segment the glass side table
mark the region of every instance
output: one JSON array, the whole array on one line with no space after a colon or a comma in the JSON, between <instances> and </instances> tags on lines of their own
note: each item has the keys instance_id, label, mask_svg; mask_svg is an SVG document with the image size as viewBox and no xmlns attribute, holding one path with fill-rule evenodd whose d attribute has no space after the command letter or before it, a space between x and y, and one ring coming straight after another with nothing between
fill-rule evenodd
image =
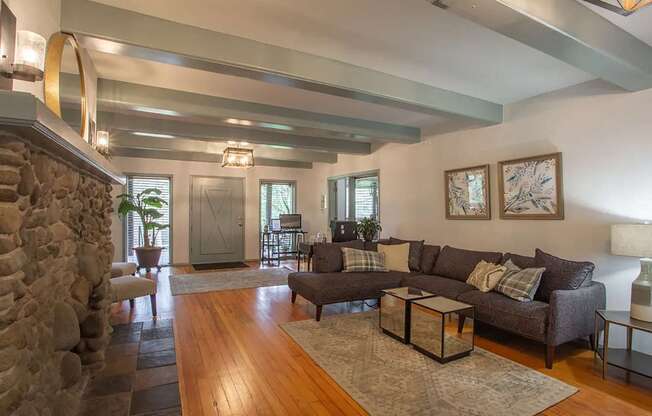
<instances>
[{"instance_id":1,"label":"glass side table","mask_svg":"<svg viewBox=\"0 0 652 416\"><path fill-rule=\"evenodd\" d=\"M638 320L631 318L629 311L619 311L597 310L596 314L594 339L595 339L595 353L602 361L602 374L603 380L606 376L608 364L626 370L628 377L630 372L646 377L652 378L652 355L646 354L632 349L632 343L634 330L650 333L652 333L652 322L647 322ZM609 337L610 327L612 324L625 327L627 331L626 348L615 348L609 347ZM599 320L604 321L604 327L603 340L601 346L599 337L600 329Z\"/></svg>"},{"instance_id":2,"label":"glass side table","mask_svg":"<svg viewBox=\"0 0 652 416\"><path fill-rule=\"evenodd\" d=\"M410 342L410 318L411 310L410 305L413 301L435 296L434 294L420 289L409 287L401 287L392 289L382 290L383 295L380 300L379 317L380 315L379 323L380 327L384 333L397 339L406 344Z\"/></svg>"},{"instance_id":3,"label":"glass side table","mask_svg":"<svg viewBox=\"0 0 652 416\"><path fill-rule=\"evenodd\" d=\"M440 362L444 363L467 356L474 350L474 306L443 297L437 296L411 302L411 343L416 350ZM448 315L452 319L446 319Z\"/></svg>"}]
</instances>

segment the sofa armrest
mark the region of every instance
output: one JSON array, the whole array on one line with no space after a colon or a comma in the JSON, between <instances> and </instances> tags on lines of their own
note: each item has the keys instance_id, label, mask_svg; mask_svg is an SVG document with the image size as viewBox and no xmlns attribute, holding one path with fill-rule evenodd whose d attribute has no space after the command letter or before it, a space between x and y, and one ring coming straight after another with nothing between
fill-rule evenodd
<instances>
[{"instance_id":1,"label":"sofa armrest","mask_svg":"<svg viewBox=\"0 0 652 416\"><path fill-rule=\"evenodd\" d=\"M556 346L575 339L585 337L593 334L595 330L595 310L606 308L606 295L605 286L598 282L591 282L590 284L573 290L556 290L552 292L550 299L549 318L547 336L547 345Z\"/></svg>"}]
</instances>

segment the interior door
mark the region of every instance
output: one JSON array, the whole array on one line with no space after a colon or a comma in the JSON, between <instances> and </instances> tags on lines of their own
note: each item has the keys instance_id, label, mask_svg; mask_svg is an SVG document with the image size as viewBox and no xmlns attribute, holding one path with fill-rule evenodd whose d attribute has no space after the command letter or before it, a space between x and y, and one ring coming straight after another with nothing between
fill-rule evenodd
<instances>
[{"instance_id":1,"label":"interior door","mask_svg":"<svg viewBox=\"0 0 652 416\"><path fill-rule=\"evenodd\" d=\"M198 177L192 177L191 188L191 203L190 258L192 264L244 261L244 178Z\"/></svg>"}]
</instances>

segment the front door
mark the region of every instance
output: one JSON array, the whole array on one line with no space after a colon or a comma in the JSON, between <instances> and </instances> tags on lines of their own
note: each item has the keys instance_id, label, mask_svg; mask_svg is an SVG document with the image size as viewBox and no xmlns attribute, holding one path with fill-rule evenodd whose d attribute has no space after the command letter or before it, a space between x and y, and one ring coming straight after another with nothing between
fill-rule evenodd
<instances>
[{"instance_id":1,"label":"front door","mask_svg":"<svg viewBox=\"0 0 652 416\"><path fill-rule=\"evenodd\" d=\"M191 187L190 234L190 258L192 264L244 261L244 178L198 177L192 177Z\"/></svg>"}]
</instances>

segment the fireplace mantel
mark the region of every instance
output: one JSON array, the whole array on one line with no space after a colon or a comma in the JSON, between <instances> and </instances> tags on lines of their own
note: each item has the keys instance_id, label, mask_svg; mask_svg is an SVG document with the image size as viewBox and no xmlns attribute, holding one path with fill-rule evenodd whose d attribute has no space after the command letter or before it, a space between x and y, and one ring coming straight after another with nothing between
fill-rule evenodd
<instances>
[{"instance_id":1,"label":"fireplace mantel","mask_svg":"<svg viewBox=\"0 0 652 416\"><path fill-rule=\"evenodd\" d=\"M0 91L0 130L10 132L27 139L31 140L33 144L61 158L87 172L111 183L124 185L126 180L124 174L114 167L112 163L94 149L74 130L64 121L56 115L31 93Z\"/></svg>"}]
</instances>

